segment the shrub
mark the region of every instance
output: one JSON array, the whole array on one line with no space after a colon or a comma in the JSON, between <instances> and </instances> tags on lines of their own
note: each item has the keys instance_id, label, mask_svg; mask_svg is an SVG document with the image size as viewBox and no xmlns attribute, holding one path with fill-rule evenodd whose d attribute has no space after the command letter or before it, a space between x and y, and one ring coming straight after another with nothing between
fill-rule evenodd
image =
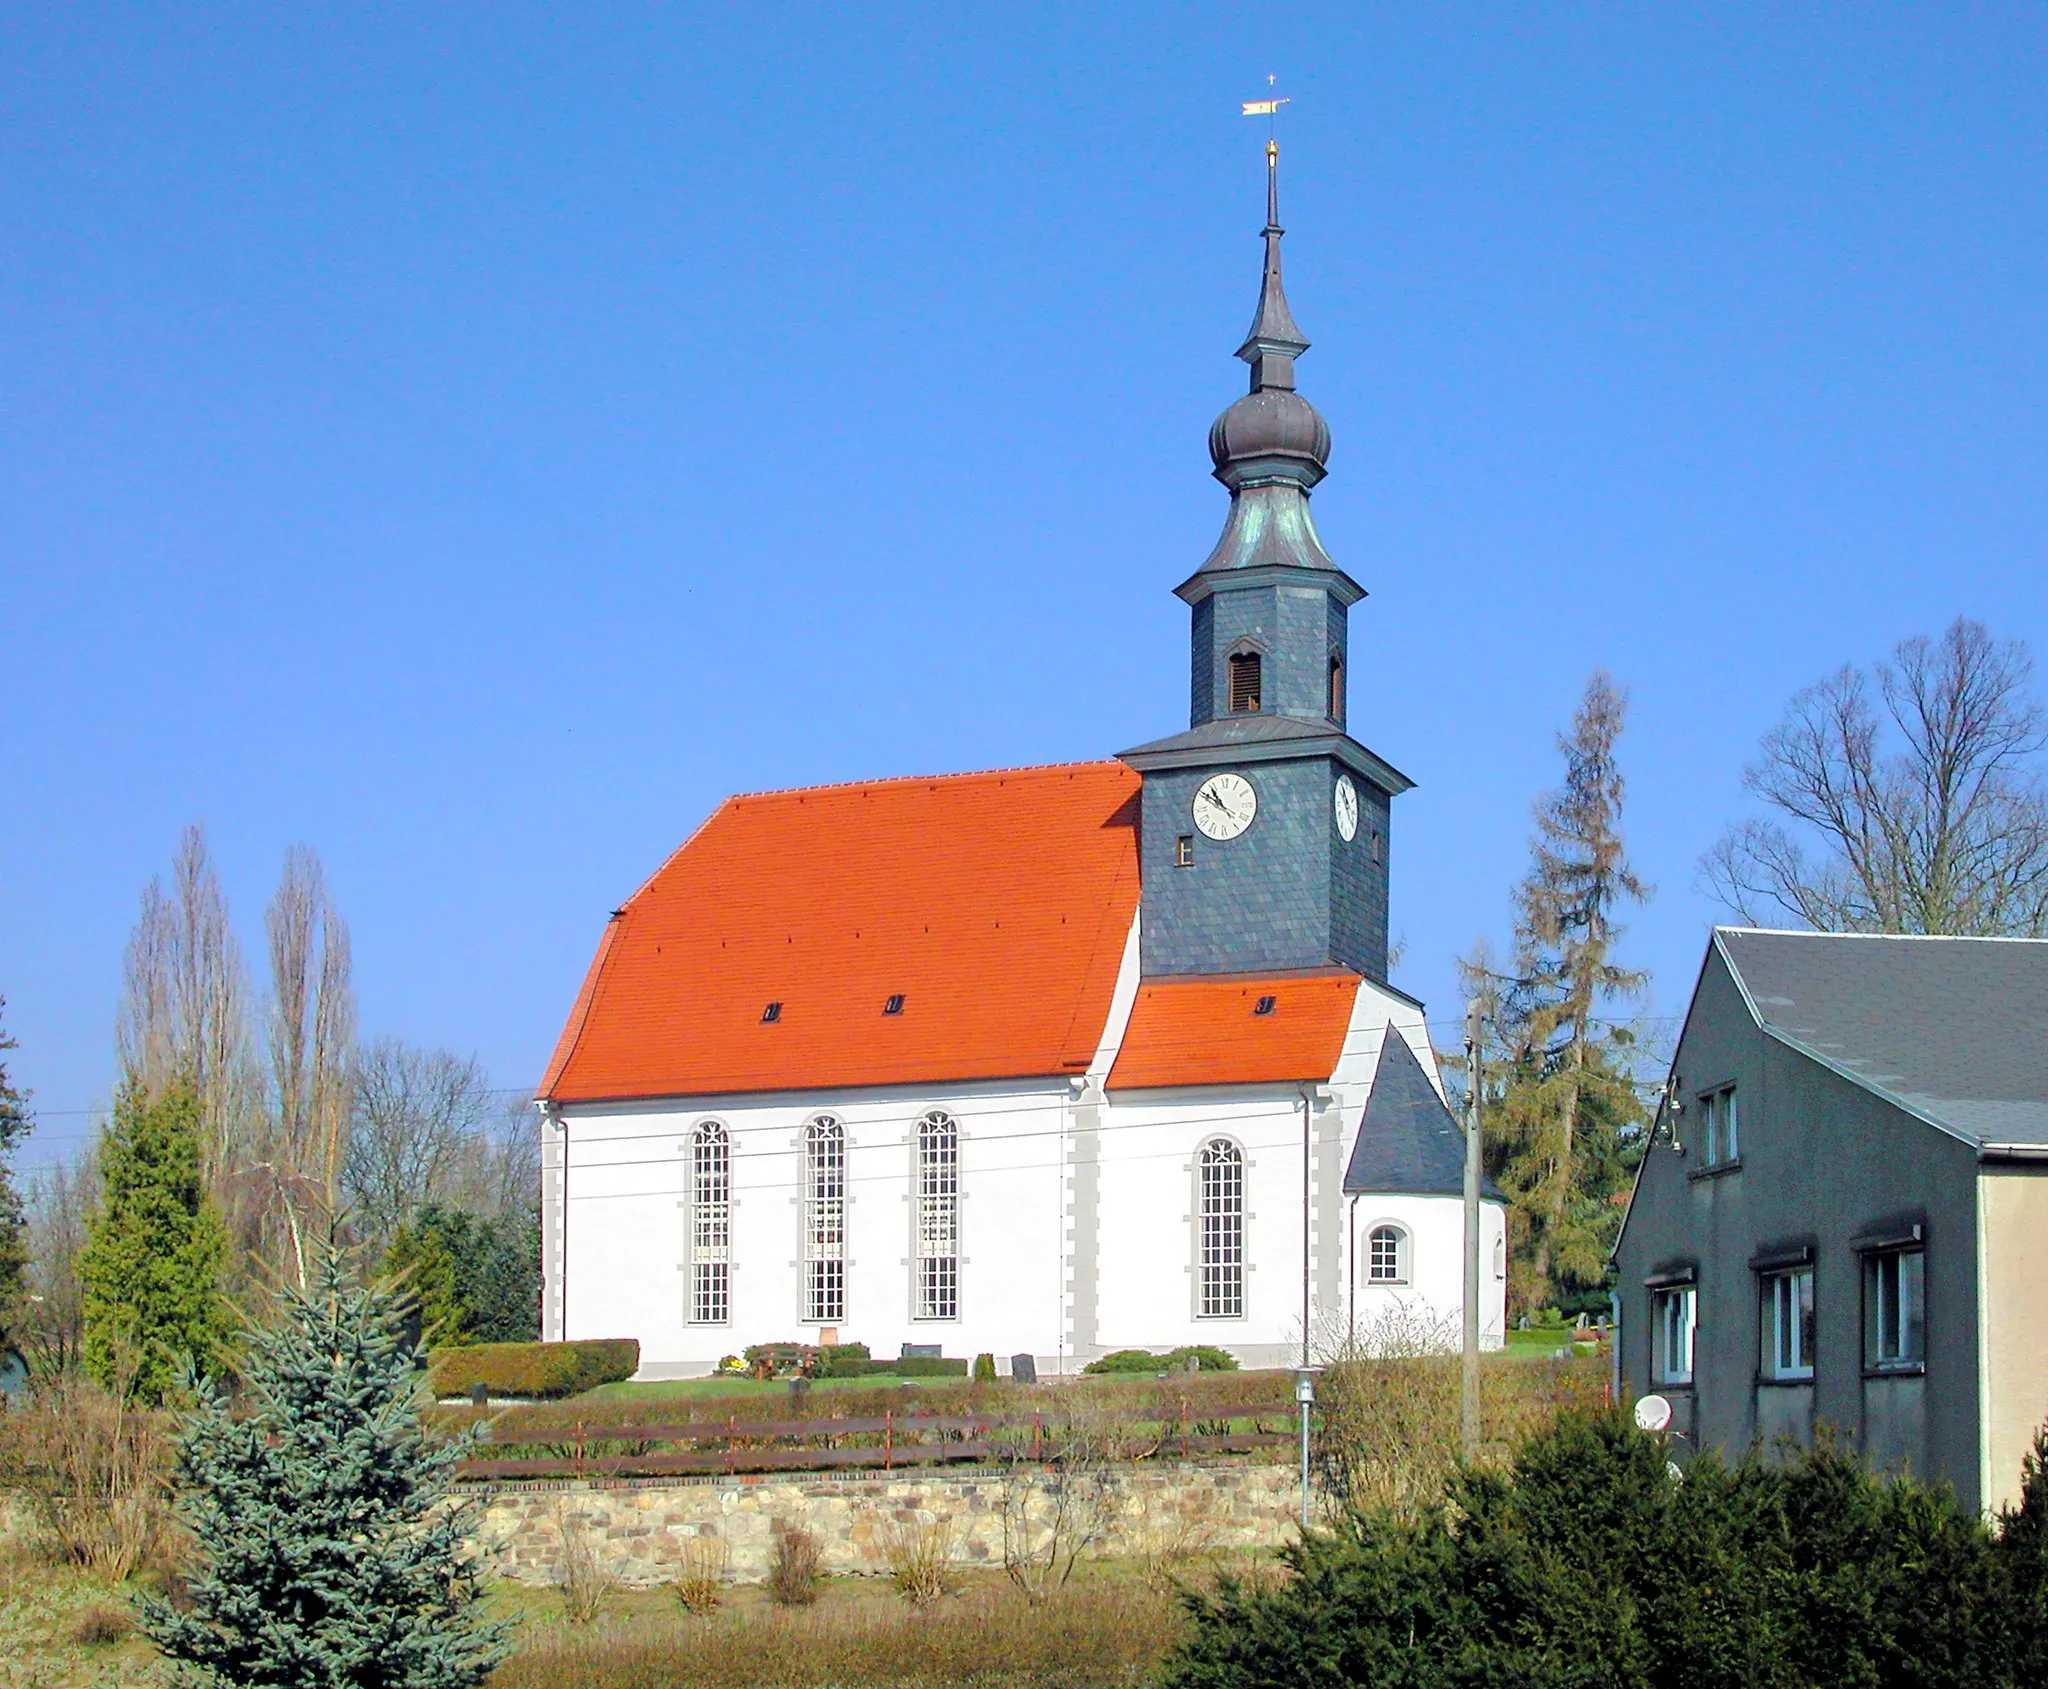
<instances>
[{"instance_id":1,"label":"shrub","mask_svg":"<svg viewBox=\"0 0 2048 1689\"><path fill-rule=\"evenodd\" d=\"M890 1375L902 1377L950 1377L963 1378L969 1375L969 1362L964 1358L928 1357L908 1357L892 1360L871 1361L866 1370L872 1375Z\"/></svg>"},{"instance_id":2,"label":"shrub","mask_svg":"<svg viewBox=\"0 0 2048 1689\"><path fill-rule=\"evenodd\" d=\"M994 1354L984 1352L976 1356L973 1364L972 1377L976 1383L993 1383L997 1381L997 1372Z\"/></svg>"},{"instance_id":3,"label":"shrub","mask_svg":"<svg viewBox=\"0 0 2048 1689\"><path fill-rule=\"evenodd\" d=\"M167 1483L171 1461L162 1417L73 1374L39 1384L24 1405L0 1414L0 1484L21 1496L58 1557L117 1583L126 1578L151 1555L169 1526Z\"/></svg>"},{"instance_id":4,"label":"shrub","mask_svg":"<svg viewBox=\"0 0 2048 1689\"><path fill-rule=\"evenodd\" d=\"M915 1514L907 1519L891 1517L883 1522L880 1537L895 1589L913 1607L924 1608L948 1594L958 1580L951 1563L955 1532L950 1522Z\"/></svg>"},{"instance_id":5,"label":"shrub","mask_svg":"<svg viewBox=\"0 0 2048 1689\"><path fill-rule=\"evenodd\" d=\"M2018 1620L2048 1599L2048 1573L2005 1551L2012 1515L1997 1538L1948 1491L1871 1472L1830 1442L1777 1464L1756 1455L1732 1465L1702 1453L1680 1479L1669 1470L1664 1442L1607 1412L1570 1414L1523 1445L1511 1473L1455 1469L1430 1508L1359 1508L1282 1552L1295 1576L1266 1589L1222 1579L1212 1593L1183 1596L1194 1630L1160 1680L1169 1689L1226 1689L1280 1683L1442 1683L1485 1680L1543 1689L1596 1683L1626 1689L1678 1683L1705 1689L1831 1689L1882 1683L2009 1689L2039 1680ZM2039 1505L2048 1505L2048 1475L2029 1468Z\"/></svg>"},{"instance_id":6,"label":"shrub","mask_svg":"<svg viewBox=\"0 0 2048 1689\"><path fill-rule=\"evenodd\" d=\"M684 1545L680 1572L672 1587L677 1600L686 1612L697 1617L709 1617L720 1604L723 1583L730 1564L729 1545L721 1538L700 1535L687 1540Z\"/></svg>"},{"instance_id":7,"label":"shrub","mask_svg":"<svg viewBox=\"0 0 2048 1689\"><path fill-rule=\"evenodd\" d=\"M1192 1360L1196 1370L1206 1372L1238 1370L1238 1361L1226 1351L1212 1345L1183 1345L1160 1355L1140 1348L1115 1351L1085 1365L1081 1371L1092 1375L1141 1374L1165 1372L1183 1368Z\"/></svg>"},{"instance_id":8,"label":"shrub","mask_svg":"<svg viewBox=\"0 0 2048 1689\"><path fill-rule=\"evenodd\" d=\"M84 1608L77 1616L71 1627L71 1640L80 1646L91 1647L106 1646L123 1641L132 1633L134 1626L132 1616L126 1609L100 1603L95 1603Z\"/></svg>"},{"instance_id":9,"label":"shrub","mask_svg":"<svg viewBox=\"0 0 2048 1689\"><path fill-rule=\"evenodd\" d=\"M579 1394L600 1385L627 1380L639 1369L639 1344L631 1338L551 1342L482 1344L434 1349L430 1358L429 1387L436 1396L466 1395L479 1383L493 1396L551 1399Z\"/></svg>"},{"instance_id":10,"label":"shrub","mask_svg":"<svg viewBox=\"0 0 2048 1689\"><path fill-rule=\"evenodd\" d=\"M818 1599L821 1557L821 1548L815 1536L808 1531L778 1521L774 1528L774 1549L768 1582L769 1595L778 1606L791 1607L809 1606Z\"/></svg>"},{"instance_id":11,"label":"shrub","mask_svg":"<svg viewBox=\"0 0 2048 1689\"><path fill-rule=\"evenodd\" d=\"M869 1346L862 1343L825 1346L819 1349L814 1375L819 1377L838 1378L862 1376L871 1369Z\"/></svg>"}]
</instances>

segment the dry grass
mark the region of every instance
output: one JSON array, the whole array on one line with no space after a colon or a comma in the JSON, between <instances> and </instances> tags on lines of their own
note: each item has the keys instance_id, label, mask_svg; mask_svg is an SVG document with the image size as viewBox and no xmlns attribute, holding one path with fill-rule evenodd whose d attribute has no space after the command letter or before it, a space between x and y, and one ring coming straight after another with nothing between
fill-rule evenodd
<instances>
[{"instance_id":1,"label":"dry grass","mask_svg":"<svg viewBox=\"0 0 2048 1689\"><path fill-rule=\"evenodd\" d=\"M757 1590L737 1591L710 1621L684 1623L657 1607L621 1615L601 1628L578 1630L529 1628L518 1653L493 1679L493 1689L847 1689L1122 1689L1144 1682L1183 1631L1181 1616L1171 1597L1135 1577L1099 1575L1079 1579L1052 1599L1036 1604L994 1577L982 1574L957 1593L922 1607L905 1606L879 1580L834 1580L816 1607L794 1610L774 1606Z\"/></svg>"},{"instance_id":2,"label":"dry grass","mask_svg":"<svg viewBox=\"0 0 2048 1689\"><path fill-rule=\"evenodd\" d=\"M156 1682L154 1650L136 1634L124 1591L78 1566L51 1563L45 1556L19 1556L0 1560L0 1689L108 1689Z\"/></svg>"}]
</instances>

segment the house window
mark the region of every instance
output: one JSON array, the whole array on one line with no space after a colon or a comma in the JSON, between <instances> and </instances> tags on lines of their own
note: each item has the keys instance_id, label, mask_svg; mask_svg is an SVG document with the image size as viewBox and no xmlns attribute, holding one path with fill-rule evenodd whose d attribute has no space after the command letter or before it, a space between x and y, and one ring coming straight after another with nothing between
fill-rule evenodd
<instances>
[{"instance_id":1,"label":"house window","mask_svg":"<svg viewBox=\"0 0 2048 1689\"><path fill-rule=\"evenodd\" d=\"M935 1111L926 1115L918 1125L914 1284L914 1317L923 1320L950 1320L959 1318L959 1150L957 1125L949 1115Z\"/></svg>"},{"instance_id":2,"label":"house window","mask_svg":"<svg viewBox=\"0 0 2048 1689\"><path fill-rule=\"evenodd\" d=\"M1740 1154L1736 1089L1731 1085L1703 1094L1699 1098L1701 1117L1700 1137L1706 1166L1724 1165L1739 1160Z\"/></svg>"},{"instance_id":3,"label":"house window","mask_svg":"<svg viewBox=\"0 0 2048 1689\"><path fill-rule=\"evenodd\" d=\"M689 1262L690 1286L688 1321L693 1324L724 1324L730 1321L731 1163L729 1135L724 1125L709 1121L697 1127L691 1138Z\"/></svg>"},{"instance_id":4,"label":"house window","mask_svg":"<svg viewBox=\"0 0 2048 1689\"><path fill-rule=\"evenodd\" d=\"M1230 709L1232 713L1256 713L1261 709L1262 679L1262 660L1256 652L1240 652L1229 656L1229 677Z\"/></svg>"},{"instance_id":5,"label":"house window","mask_svg":"<svg viewBox=\"0 0 2048 1689\"><path fill-rule=\"evenodd\" d=\"M1651 1296L1653 1382L1662 1385L1684 1385L1693 1382L1694 1346L1697 1305L1696 1287L1688 1285L1655 1290Z\"/></svg>"},{"instance_id":6,"label":"house window","mask_svg":"<svg viewBox=\"0 0 2048 1689\"><path fill-rule=\"evenodd\" d=\"M1812 1379L1815 1336L1814 1270L1810 1265L1761 1275L1761 1372L1766 1379L1806 1381Z\"/></svg>"},{"instance_id":7,"label":"house window","mask_svg":"<svg viewBox=\"0 0 2048 1689\"><path fill-rule=\"evenodd\" d=\"M845 1248L846 1166L844 1126L829 1116L813 1120L806 1129L803 1217L804 1302L803 1320L808 1323L839 1324L845 1317Z\"/></svg>"},{"instance_id":8,"label":"house window","mask_svg":"<svg viewBox=\"0 0 2048 1689\"><path fill-rule=\"evenodd\" d=\"M1407 1285L1410 1281L1410 1240L1407 1232L1398 1225L1385 1224L1374 1227L1369 1233L1367 1243L1367 1282L1371 1285Z\"/></svg>"},{"instance_id":9,"label":"house window","mask_svg":"<svg viewBox=\"0 0 2048 1689\"><path fill-rule=\"evenodd\" d=\"M1867 1253L1863 1259L1865 1344L1865 1365L1872 1370L1917 1368L1925 1362L1924 1251L1897 1249Z\"/></svg>"},{"instance_id":10,"label":"house window","mask_svg":"<svg viewBox=\"0 0 2048 1689\"><path fill-rule=\"evenodd\" d=\"M1327 713L1330 720L1341 724L1344 718L1344 675L1342 658L1335 653L1331 653L1328 664L1328 704Z\"/></svg>"},{"instance_id":11,"label":"house window","mask_svg":"<svg viewBox=\"0 0 2048 1689\"><path fill-rule=\"evenodd\" d=\"M1204 1145L1199 1158L1199 1260L1198 1316L1204 1318L1242 1318L1244 1314L1244 1170L1242 1150L1228 1139L1217 1138Z\"/></svg>"}]
</instances>

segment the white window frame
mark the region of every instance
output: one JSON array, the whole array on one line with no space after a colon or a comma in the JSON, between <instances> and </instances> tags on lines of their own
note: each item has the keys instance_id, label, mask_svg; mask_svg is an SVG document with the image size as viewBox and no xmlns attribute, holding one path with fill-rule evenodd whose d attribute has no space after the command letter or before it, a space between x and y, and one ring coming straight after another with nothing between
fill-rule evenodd
<instances>
[{"instance_id":1,"label":"white window frame","mask_svg":"<svg viewBox=\"0 0 2048 1689\"><path fill-rule=\"evenodd\" d=\"M1246 1316L1246 1259L1245 1242L1247 1159L1242 1146L1229 1136L1214 1136L1203 1141L1195 1160L1195 1218L1193 1237L1195 1260L1195 1318L1206 1321L1241 1320Z\"/></svg>"},{"instance_id":2,"label":"white window frame","mask_svg":"<svg viewBox=\"0 0 2048 1689\"><path fill-rule=\"evenodd\" d=\"M1700 1138L1704 1167L1720 1167L1740 1162L1738 1087L1730 1083L1699 1094L1698 1099L1701 1118Z\"/></svg>"},{"instance_id":3,"label":"white window frame","mask_svg":"<svg viewBox=\"0 0 2048 1689\"><path fill-rule=\"evenodd\" d=\"M1413 1283L1413 1237L1408 1227L1391 1218L1373 1221L1366 1229L1364 1242L1365 1282L1367 1288L1410 1288ZM1391 1241L1391 1260L1383 1260L1380 1246L1383 1235Z\"/></svg>"},{"instance_id":4,"label":"white window frame","mask_svg":"<svg viewBox=\"0 0 2048 1689\"><path fill-rule=\"evenodd\" d=\"M695 1125L689 1138L688 1281L686 1323L692 1325L727 1325L731 1323L731 1242L732 1168L730 1132L723 1122L712 1120Z\"/></svg>"},{"instance_id":5,"label":"white window frame","mask_svg":"<svg viewBox=\"0 0 2048 1689\"><path fill-rule=\"evenodd\" d=\"M846 1319L846 1283L845 1260L847 1194L846 1137L843 1123L836 1116L820 1115L806 1124L803 1152L802 1253L803 1268L801 1324L838 1325Z\"/></svg>"},{"instance_id":6,"label":"white window frame","mask_svg":"<svg viewBox=\"0 0 2048 1689\"><path fill-rule=\"evenodd\" d=\"M1650 1294L1653 1384L1663 1386L1692 1385L1694 1378L1698 1301L1696 1284L1658 1286Z\"/></svg>"},{"instance_id":7,"label":"white window frame","mask_svg":"<svg viewBox=\"0 0 2048 1689\"><path fill-rule=\"evenodd\" d=\"M1809 1263L1759 1273L1761 1377L1773 1382L1810 1382L1814 1377L1814 1349L1817 1333L1814 1267Z\"/></svg>"},{"instance_id":8,"label":"white window frame","mask_svg":"<svg viewBox=\"0 0 2048 1689\"><path fill-rule=\"evenodd\" d=\"M1871 1372L1915 1372L1925 1368L1926 1347L1925 1248L1917 1245L1866 1251L1862 1260L1864 1315L1864 1368Z\"/></svg>"},{"instance_id":9,"label":"white window frame","mask_svg":"<svg viewBox=\"0 0 2048 1689\"><path fill-rule=\"evenodd\" d=\"M919 1322L957 1321L960 1317L960 1130L957 1118L942 1110L931 1110L919 1118L914 1137L912 1319Z\"/></svg>"}]
</instances>

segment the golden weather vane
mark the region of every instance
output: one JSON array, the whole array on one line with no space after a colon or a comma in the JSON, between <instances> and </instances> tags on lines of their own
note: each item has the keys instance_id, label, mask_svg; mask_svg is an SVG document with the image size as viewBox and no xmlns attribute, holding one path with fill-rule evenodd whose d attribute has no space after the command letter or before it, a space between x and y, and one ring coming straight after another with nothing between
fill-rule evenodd
<instances>
[{"instance_id":1,"label":"golden weather vane","mask_svg":"<svg viewBox=\"0 0 2048 1689\"><path fill-rule=\"evenodd\" d=\"M1270 169L1277 161L1277 117L1280 106L1292 101L1286 97L1271 96L1266 99L1242 102L1242 116L1266 116L1269 121L1269 136L1266 150ZM1275 86L1276 77L1269 73L1268 80L1269 90Z\"/></svg>"}]
</instances>

